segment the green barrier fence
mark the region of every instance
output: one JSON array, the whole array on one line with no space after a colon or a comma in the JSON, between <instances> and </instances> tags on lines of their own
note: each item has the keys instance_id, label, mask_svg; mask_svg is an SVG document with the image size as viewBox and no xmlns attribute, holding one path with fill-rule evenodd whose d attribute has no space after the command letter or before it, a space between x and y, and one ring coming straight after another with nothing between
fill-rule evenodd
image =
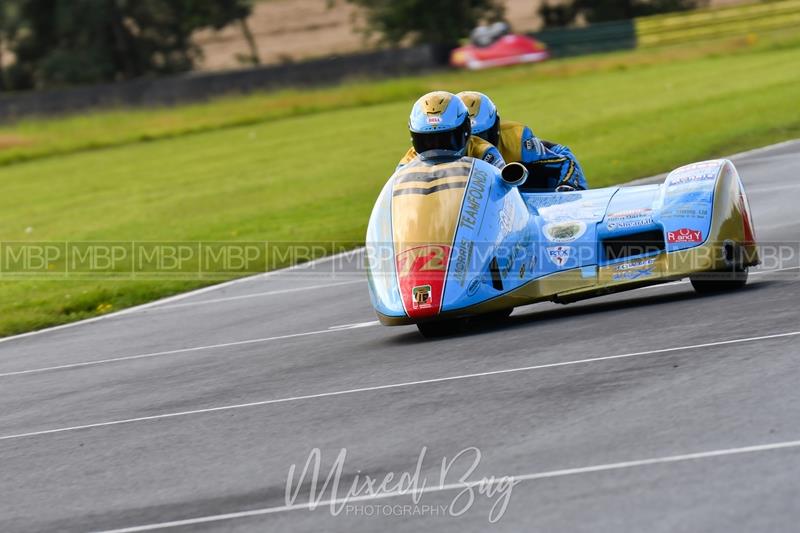
<instances>
[{"instance_id":1,"label":"green barrier fence","mask_svg":"<svg viewBox=\"0 0 800 533\"><path fill-rule=\"evenodd\" d=\"M545 30L532 35L547 45L555 56L567 56L616 50L677 44L707 39L741 36L796 28L800 33L800 0L777 0L744 5L644 17L631 20L595 24L580 28L564 28Z\"/></svg>"},{"instance_id":2,"label":"green barrier fence","mask_svg":"<svg viewBox=\"0 0 800 533\"><path fill-rule=\"evenodd\" d=\"M635 48L637 44L637 39L635 25L633 20L625 20L612 22L595 24L579 28L564 28L544 30L534 35L536 39L546 44L553 55L561 57Z\"/></svg>"},{"instance_id":3,"label":"green barrier fence","mask_svg":"<svg viewBox=\"0 0 800 533\"><path fill-rule=\"evenodd\" d=\"M796 27L800 31L800 0L785 0L713 9L708 9L684 13L660 15L636 19L635 23L638 46L644 47L687 42L698 40L765 32Z\"/></svg>"}]
</instances>

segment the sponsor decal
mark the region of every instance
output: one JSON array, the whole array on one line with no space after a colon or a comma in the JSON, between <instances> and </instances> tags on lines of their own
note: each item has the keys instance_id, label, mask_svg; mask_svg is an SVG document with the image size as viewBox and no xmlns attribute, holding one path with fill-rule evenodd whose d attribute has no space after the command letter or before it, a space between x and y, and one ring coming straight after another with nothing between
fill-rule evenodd
<instances>
[{"instance_id":1,"label":"sponsor decal","mask_svg":"<svg viewBox=\"0 0 800 533\"><path fill-rule=\"evenodd\" d=\"M623 220L615 222L608 222L607 227L610 230L633 228L651 225L654 224L654 220L651 216L646 218L631 220Z\"/></svg>"},{"instance_id":2,"label":"sponsor decal","mask_svg":"<svg viewBox=\"0 0 800 533\"><path fill-rule=\"evenodd\" d=\"M526 139L523 144L525 148L529 151L535 151L537 155L541 156L545 154L544 146L537 138L533 137L532 138Z\"/></svg>"},{"instance_id":3,"label":"sponsor decal","mask_svg":"<svg viewBox=\"0 0 800 533\"><path fill-rule=\"evenodd\" d=\"M506 263L504 268L501 269L500 273L503 278L507 277L514 264L519 260L524 261L526 254L526 248L524 244L520 243L516 243L512 249Z\"/></svg>"},{"instance_id":4,"label":"sponsor decal","mask_svg":"<svg viewBox=\"0 0 800 533\"><path fill-rule=\"evenodd\" d=\"M652 265L655 263L655 258L650 258L652 259L647 259L627 262L620 264L615 267L615 271L623 271L635 269L638 269Z\"/></svg>"},{"instance_id":5,"label":"sponsor decal","mask_svg":"<svg viewBox=\"0 0 800 533\"><path fill-rule=\"evenodd\" d=\"M417 286L412 288L412 303L413 309L420 309L432 307L432 289L430 285L424 285L422 286Z\"/></svg>"},{"instance_id":6,"label":"sponsor decal","mask_svg":"<svg viewBox=\"0 0 800 533\"><path fill-rule=\"evenodd\" d=\"M467 291L468 296L472 296L477 293L480 287L481 283L481 278L477 277L470 282L468 286Z\"/></svg>"},{"instance_id":7,"label":"sponsor decal","mask_svg":"<svg viewBox=\"0 0 800 533\"><path fill-rule=\"evenodd\" d=\"M483 160L489 163L493 163L495 159L495 156L490 152L488 152L484 155Z\"/></svg>"},{"instance_id":8,"label":"sponsor decal","mask_svg":"<svg viewBox=\"0 0 800 533\"><path fill-rule=\"evenodd\" d=\"M716 179L717 173L716 169L712 172L706 172L701 174L681 175L675 176L670 178L669 183L670 187L709 181Z\"/></svg>"},{"instance_id":9,"label":"sponsor decal","mask_svg":"<svg viewBox=\"0 0 800 533\"><path fill-rule=\"evenodd\" d=\"M562 243L574 241L582 236L586 231L587 227L584 221L573 220L571 221L561 222L546 224L543 229L545 235L548 240L552 242Z\"/></svg>"},{"instance_id":10,"label":"sponsor decal","mask_svg":"<svg viewBox=\"0 0 800 533\"><path fill-rule=\"evenodd\" d=\"M670 203L682 205L693 203L702 203L707 204L711 202L713 197L713 191L705 191L700 190L696 191L683 192L671 201Z\"/></svg>"},{"instance_id":11,"label":"sponsor decal","mask_svg":"<svg viewBox=\"0 0 800 533\"><path fill-rule=\"evenodd\" d=\"M464 205L459 225L468 229L474 230L477 223L482 201L487 194L487 190L488 173L481 171L475 171L472 176L471 180L464 199Z\"/></svg>"},{"instance_id":12,"label":"sponsor decal","mask_svg":"<svg viewBox=\"0 0 800 533\"><path fill-rule=\"evenodd\" d=\"M546 249L548 257L552 263L561 268L565 263L566 264L570 257L572 252L572 248L567 246L558 246L554 247L549 247Z\"/></svg>"},{"instance_id":13,"label":"sponsor decal","mask_svg":"<svg viewBox=\"0 0 800 533\"><path fill-rule=\"evenodd\" d=\"M662 218L698 218L703 219L708 217L709 211L707 207L704 206L696 209L695 208L679 207L662 212Z\"/></svg>"},{"instance_id":14,"label":"sponsor decal","mask_svg":"<svg viewBox=\"0 0 800 533\"><path fill-rule=\"evenodd\" d=\"M430 125L438 125L441 123L442 119L440 116L427 116L427 123Z\"/></svg>"},{"instance_id":15,"label":"sponsor decal","mask_svg":"<svg viewBox=\"0 0 800 533\"><path fill-rule=\"evenodd\" d=\"M512 195L509 195L505 198L503 207L499 215L499 220L501 232L501 239L504 239L512 231L516 212L515 204Z\"/></svg>"},{"instance_id":16,"label":"sponsor decal","mask_svg":"<svg viewBox=\"0 0 800 533\"><path fill-rule=\"evenodd\" d=\"M697 163L681 167L671 172L667 179L668 186L677 185L714 180L719 172L720 166L720 162L716 161Z\"/></svg>"},{"instance_id":17,"label":"sponsor decal","mask_svg":"<svg viewBox=\"0 0 800 533\"><path fill-rule=\"evenodd\" d=\"M646 208L639 209L634 209L613 213L608 215L608 219L631 219L643 217L652 215L652 209Z\"/></svg>"},{"instance_id":18,"label":"sponsor decal","mask_svg":"<svg viewBox=\"0 0 800 533\"><path fill-rule=\"evenodd\" d=\"M649 276L653 274L655 266L651 266L643 268L626 270L613 274L613 281L627 281L634 280Z\"/></svg>"},{"instance_id":19,"label":"sponsor decal","mask_svg":"<svg viewBox=\"0 0 800 533\"><path fill-rule=\"evenodd\" d=\"M607 220L607 228L610 230L625 228L639 227L653 224L654 220L652 216L652 209L645 208L643 209L636 209L619 212L608 215Z\"/></svg>"},{"instance_id":20,"label":"sponsor decal","mask_svg":"<svg viewBox=\"0 0 800 533\"><path fill-rule=\"evenodd\" d=\"M720 166L720 161L706 161L704 162L699 162L690 164L679 168L678 171L683 172L694 171L702 169L716 168Z\"/></svg>"},{"instance_id":21,"label":"sponsor decal","mask_svg":"<svg viewBox=\"0 0 800 533\"><path fill-rule=\"evenodd\" d=\"M565 204L574 204L582 199L583 195L577 193L566 195L559 193L548 193L546 194L542 194L526 195L525 201L531 208L538 209Z\"/></svg>"},{"instance_id":22,"label":"sponsor decal","mask_svg":"<svg viewBox=\"0 0 800 533\"><path fill-rule=\"evenodd\" d=\"M650 276L654 273L656 258L643 259L624 262L614 267L615 272L612 277L612 281L630 281Z\"/></svg>"},{"instance_id":23,"label":"sponsor decal","mask_svg":"<svg viewBox=\"0 0 800 533\"><path fill-rule=\"evenodd\" d=\"M469 264L473 254L474 242L470 240L462 238L459 244L455 265L455 276L460 286L464 286L466 276Z\"/></svg>"},{"instance_id":24,"label":"sponsor decal","mask_svg":"<svg viewBox=\"0 0 800 533\"><path fill-rule=\"evenodd\" d=\"M667 232L667 239L669 244L688 243L699 243L703 242L703 234L701 230L697 230L686 228L682 228L678 230Z\"/></svg>"}]
</instances>

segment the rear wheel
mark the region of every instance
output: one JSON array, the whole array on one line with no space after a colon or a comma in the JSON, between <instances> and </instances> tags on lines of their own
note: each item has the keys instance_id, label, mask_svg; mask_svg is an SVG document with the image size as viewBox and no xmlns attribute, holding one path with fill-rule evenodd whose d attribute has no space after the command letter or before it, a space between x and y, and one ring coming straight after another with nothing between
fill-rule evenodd
<instances>
[{"instance_id":1,"label":"rear wheel","mask_svg":"<svg viewBox=\"0 0 800 533\"><path fill-rule=\"evenodd\" d=\"M739 289L746 285L748 278L748 268L744 267L737 267L721 271L700 273L690 277L692 285L696 292L700 294L711 294L731 291Z\"/></svg>"}]
</instances>

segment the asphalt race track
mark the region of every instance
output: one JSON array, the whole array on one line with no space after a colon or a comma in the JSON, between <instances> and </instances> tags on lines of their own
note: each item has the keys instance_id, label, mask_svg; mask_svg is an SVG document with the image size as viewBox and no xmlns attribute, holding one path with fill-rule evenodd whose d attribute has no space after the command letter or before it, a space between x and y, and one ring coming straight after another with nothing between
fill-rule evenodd
<instances>
[{"instance_id":1,"label":"asphalt race track","mask_svg":"<svg viewBox=\"0 0 800 533\"><path fill-rule=\"evenodd\" d=\"M563 306L543 304L517 309L506 324L482 327L455 338L427 341L413 327L385 328L375 324L363 273L352 268L359 258L344 258L235 283L94 321L0 342L0 531L76 531L170 529L176 531L485 531L507 497L507 509L492 529L507 531L792 531L800 521L800 390L800 142L792 142L735 157L751 201L759 241L783 246L783 258L771 253L740 292L699 298L685 281ZM422 450L417 507L408 494L340 501L332 515L330 483L317 510L308 510L310 474L292 505L287 506L286 487L290 466L297 463L296 480L313 448L321 450L320 490L342 448L347 448L337 497L345 496L355 476L377 479L415 472ZM516 476L512 490L487 494L486 486L460 484L463 475L467 481ZM452 462L442 481L442 459Z\"/></svg>"}]
</instances>

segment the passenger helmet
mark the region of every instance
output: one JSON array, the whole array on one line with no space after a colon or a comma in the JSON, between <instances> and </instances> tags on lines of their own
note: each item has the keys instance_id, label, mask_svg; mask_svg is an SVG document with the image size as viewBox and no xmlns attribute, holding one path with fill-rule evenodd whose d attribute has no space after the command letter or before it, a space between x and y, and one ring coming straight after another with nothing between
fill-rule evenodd
<instances>
[{"instance_id":1,"label":"passenger helmet","mask_svg":"<svg viewBox=\"0 0 800 533\"><path fill-rule=\"evenodd\" d=\"M415 150L419 154L432 150L453 152L459 155L465 155L467 142L471 133L471 128L468 110L462 101L453 94L445 91L435 91L422 96L413 106L409 121L409 129L411 133L411 140Z\"/></svg>"},{"instance_id":2,"label":"passenger helmet","mask_svg":"<svg viewBox=\"0 0 800 533\"><path fill-rule=\"evenodd\" d=\"M482 93L471 91L464 91L457 95L467 107L471 121L472 134L482 138L487 141L496 146L499 140L499 131L500 119L495 105L489 97Z\"/></svg>"}]
</instances>

